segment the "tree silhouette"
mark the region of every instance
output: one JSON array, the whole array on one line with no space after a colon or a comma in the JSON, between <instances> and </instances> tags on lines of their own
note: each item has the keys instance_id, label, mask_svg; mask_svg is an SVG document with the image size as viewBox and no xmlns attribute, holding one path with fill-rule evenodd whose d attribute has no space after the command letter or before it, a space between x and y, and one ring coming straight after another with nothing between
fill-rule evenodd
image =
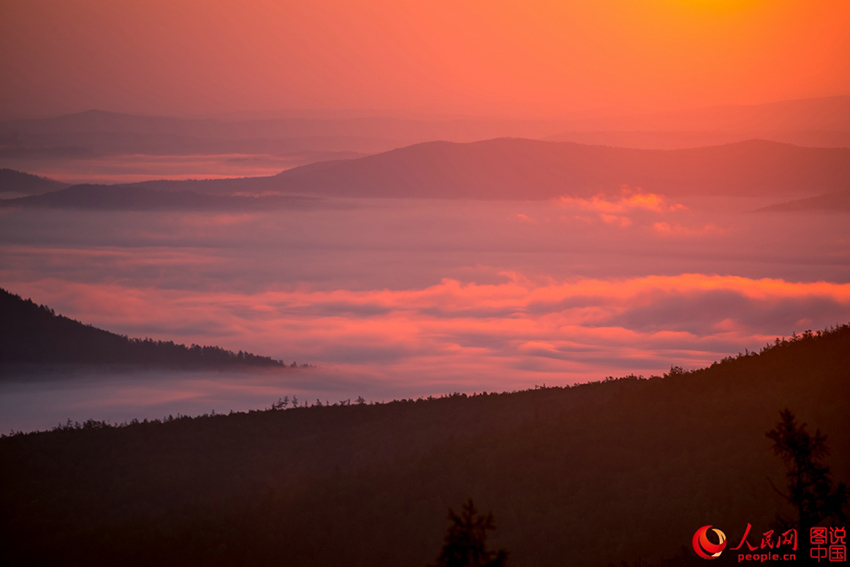
<instances>
[{"instance_id":1,"label":"tree silhouette","mask_svg":"<svg viewBox=\"0 0 850 567\"><path fill-rule=\"evenodd\" d=\"M846 521L847 517L844 512L848 497L846 485L841 481L833 491L828 466L823 463L823 458L829 454L826 444L826 436L817 429L812 436L806 429L806 424L798 425L794 414L787 408L780 412L781 420L772 431L767 432L767 437L774 441L773 449L775 454L781 457L787 468L788 488L787 494L777 490L786 500L796 508L798 517L797 526L802 537L806 537L810 528L830 519L842 523ZM794 525L793 521L780 516L776 519L778 524L789 527Z\"/></svg>"},{"instance_id":2,"label":"tree silhouette","mask_svg":"<svg viewBox=\"0 0 850 567\"><path fill-rule=\"evenodd\" d=\"M460 515L456 514L453 510L449 510L448 518L451 522L444 538L444 546L434 567L505 567L508 552L502 548L496 551L486 551L486 544L487 532L495 529L493 515L489 513L485 515L478 515L471 497L462 507Z\"/></svg>"}]
</instances>

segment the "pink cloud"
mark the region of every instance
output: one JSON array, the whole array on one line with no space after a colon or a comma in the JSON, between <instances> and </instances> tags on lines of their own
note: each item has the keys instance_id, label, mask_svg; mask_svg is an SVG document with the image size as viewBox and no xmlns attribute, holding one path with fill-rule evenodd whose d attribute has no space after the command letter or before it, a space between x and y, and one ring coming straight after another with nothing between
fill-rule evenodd
<instances>
[{"instance_id":1,"label":"pink cloud","mask_svg":"<svg viewBox=\"0 0 850 567\"><path fill-rule=\"evenodd\" d=\"M514 272L500 283L484 284L446 279L432 286L400 290L314 290L306 286L290 290L271 289L253 293L144 288L116 283L91 284L40 280L13 290L55 307L64 314L122 334L220 346L362 372L367 370L430 384L442 375L478 383L525 384L547 373L551 384L599 378L609 374L661 372L671 364L697 367L745 348L758 348L777 335L803 330L792 325L802 321L814 327L850 319L850 284L804 282L699 274L612 279L577 279L568 281L535 283Z\"/></svg>"},{"instance_id":2,"label":"pink cloud","mask_svg":"<svg viewBox=\"0 0 850 567\"><path fill-rule=\"evenodd\" d=\"M613 215L605 213L600 213L599 218L604 222L610 224L619 224L623 229L629 226L633 223L629 218L625 216Z\"/></svg>"},{"instance_id":3,"label":"pink cloud","mask_svg":"<svg viewBox=\"0 0 850 567\"><path fill-rule=\"evenodd\" d=\"M689 227L677 223L671 224L665 221L661 221L652 223L652 231L663 236L699 236L709 234L718 234L724 231L712 223L705 224L700 227Z\"/></svg>"},{"instance_id":4,"label":"pink cloud","mask_svg":"<svg viewBox=\"0 0 850 567\"><path fill-rule=\"evenodd\" d=\"M610 198L601 193L589 199L567 196L563 196L558 199L558 204L563 207L610 214L628 212L636 209L662 213L679 211L688 209L682 204L669 202L667 198L663 195L651 193L645 193L639 188L623 187L619 197Z\"/></svg>"},{"instance_id":5,"label":"pink cloud","mask_svg":"<svg viewBox=\"0 0 850 567\"><path fill-rule=\"evenodd\" d=\"M687 210L684 205L677 203L672 203L663 195L643 192L640 188L623 187L619 195L614 197L609 197L603 194L599 194L589 199L569 196L562 196L556 202L559 207L580 211L595 213L602 222L624 228L631 226L635 220L629 215L636 213L650 213L656 215L672 213ZM591 219L586 215L578 214L573 216L577 220L586 222Z\"/></svg>"},{"instance_id":6,"label":"pink cloud","mask_svg":"<svg viewBox=\"0 0 850 567\"><path fill-rule=\"evenodd\" d=\"M519 213L513 216L514 219L520 222L532 224L539 224L539 221L530 217L525 214Z\"/></svg>"}]
</instances>

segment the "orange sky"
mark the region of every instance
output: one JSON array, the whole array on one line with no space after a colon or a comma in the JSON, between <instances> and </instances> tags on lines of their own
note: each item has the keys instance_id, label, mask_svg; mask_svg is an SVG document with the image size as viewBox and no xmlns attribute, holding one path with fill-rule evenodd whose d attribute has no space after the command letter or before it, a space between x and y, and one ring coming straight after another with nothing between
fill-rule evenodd
<instances>
[{"instance_id":1,"label":"orange sky","mask_svg":"<svg viewBox=\"0 0 850 567\"><path fill-rule=\"evenodd\" d=\"M518 116L568 115L585 112L617 113L731 103L752 103L850 93L850 3L846 0L603 0L572 1L514 0L325 0L298 1L148 0L0 0L0 117L43 115L97 108L127 112L183 115L306 108L393 110L397 112Z\"/></svg>"}]
</instances>

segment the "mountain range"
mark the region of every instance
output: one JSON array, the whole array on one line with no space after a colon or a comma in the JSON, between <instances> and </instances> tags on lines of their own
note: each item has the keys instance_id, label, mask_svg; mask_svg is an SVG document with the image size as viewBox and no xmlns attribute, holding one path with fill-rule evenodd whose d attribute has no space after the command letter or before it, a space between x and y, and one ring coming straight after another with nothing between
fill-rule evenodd
<instances>
[{"instance_id":1,"label":"mountain range","mask_svg":"<svg viewBox=\"0 0 850 567\"><path fill-rule=\"evenodd\" d=\"M319 197L446 198L525 200L552 199L563 195L586 196L619 191L625 186L677 197L689 195L757 196L788 200L845 190L850 184L850 148L811 148L758 140L700 148L673 150L645 150L507 138L468 143L428 142L360 158L320 162L290 169L275 176L216 180L152 181L127 185L103 186L81 185L47 193L0 201L0 206L133 209L238 209L302 205L306 203L279 195Z\"/></svg>"},{"instance_id":2,"label":"mountain range","mask_svg":"<svg viewBox=\"0 0 850 567\"><path fill-rule=\"evenodd\" d=\"M668 149L730 143L755 138L805 145L828 147L850 145L850 95L825 98L792 100L756 105L731 105L644 114L544 120L520 120L473 118L436 118L398 117L375 114L344 115L293 113L262 119L205 118L193 119L131 115L95 110L49 118L6 120L0 121L0 156L81 157L127 153L165 154L208 153L290 153L310 150L323 152L340 151L373 153L422 142L437 140L464 142L500 137L518 137L653 149Z\"/></svg>"},{"instance_id":3,"label":"mountain range","mask_svg":"<svg viewBox=\"0 0 850 567\"><path fill-rule=\"evenodd\" d=\"M282 172L268 185L284 192L346 196L500 199L547 199L562 195L585 196L618 189L625 185L670 195L788 195L817 193L846 188L850 182L850 148L807 148L759 140L701 148L674 150L644 150L518 139L496 139L466 144L431 142L352 160L315 163Z\"/></svg>"}]
</instances>

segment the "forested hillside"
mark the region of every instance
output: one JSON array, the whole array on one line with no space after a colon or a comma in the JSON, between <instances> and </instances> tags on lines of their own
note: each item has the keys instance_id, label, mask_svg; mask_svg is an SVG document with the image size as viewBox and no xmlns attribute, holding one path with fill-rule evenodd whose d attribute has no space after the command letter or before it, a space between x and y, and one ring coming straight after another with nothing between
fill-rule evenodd
<instances>
[{"instance_id":1,"label":"forested hillside","mask_svg":"<svg viewBox=\"0 0 850 567\"><path fill-rule=\"evenodd\" d=\"M0 194L5 193L37 194L52 191L56 191L68 187L68 184L57 181L44 177L21 172L6 168L0 168Z\"/></svg>"},{"instance_id":2,"label":"forested hillside","mask_svg":"<svg viewBox=\"0 0 850 567\"><path fill-rule=\"evenodd\" d=\"M193 368L241 365L282 366L284 362L244 352L235 353L218 347L193 345L189 347L169 341L130 338L93 327L54 313L52 309L22 298L0 288L0 366L12 364L42 365L47 364L119 364L179 368Z\"/></svg>"},{"instance_id":3,"label":"forested hillside","mask_svg":"<svg viewBox=\"0 0 850 567\"><path fill-rule=\"evenodd\" d=\"M695 529L708 524L722 527L730 539L740 539L746 525L752 523L755 545L778 512L793 512L771 486L784 487L786 471L765 434L779 422L781 409L790 408L799 420L826 433L834 479L850 479L850 435L845 421L850 409L850 325L828 331L799 335L691 372L673 368L665 377L629 377L570 387L497 394L453 395L436 399L305 407L108 426L96 422L0 439L1 562L16 564L119 565L424 565L435 560L441 548L448 506L456 509L471 496L480 510L494 513L496 529L491 545L509 550L508 565L576 565L705 563L689 550ZM734 554L726 554L713 564L735 562Z\"/></svg>"}]
</instances>

